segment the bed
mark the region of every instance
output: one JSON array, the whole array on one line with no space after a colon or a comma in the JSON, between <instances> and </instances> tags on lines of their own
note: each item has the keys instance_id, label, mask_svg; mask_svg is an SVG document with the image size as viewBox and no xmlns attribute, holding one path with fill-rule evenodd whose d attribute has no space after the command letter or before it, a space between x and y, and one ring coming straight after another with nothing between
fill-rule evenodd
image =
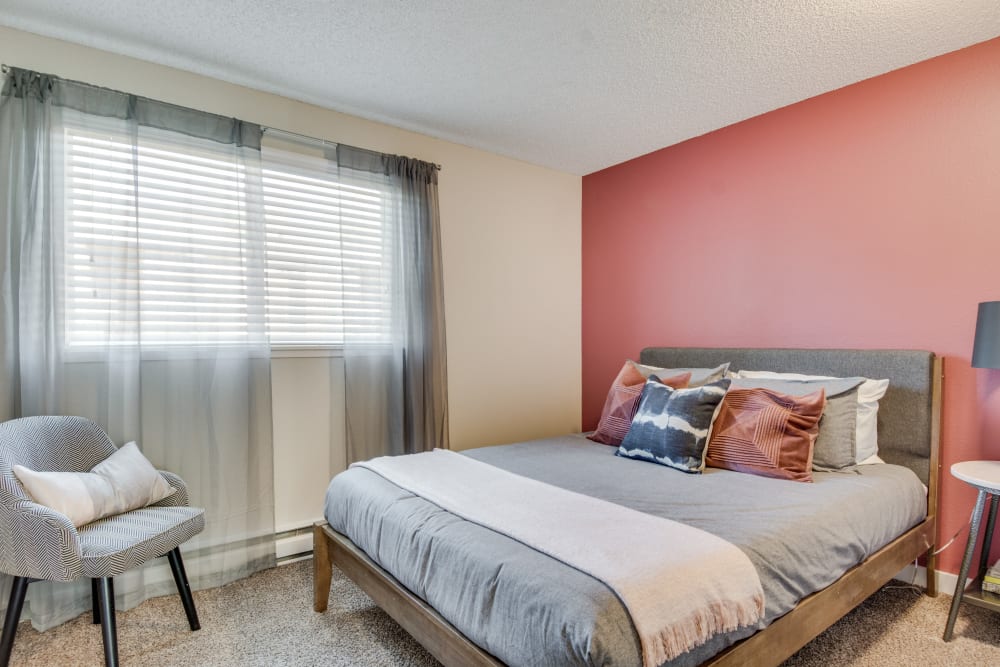
<instances>
[{"instance_id":1,"label":"bed","mask_svg":"<svg viewBox=\"0 0 1000 667\"><path fill-rule=\"evenodd\" d=\"M937 493L941 363L932 353L919 351L684 348L646 348L639 361L661 367L711 367L728 360L732 369L761 369L812 374L888 378L891 384L879 407L879 453L888 465L862 466L853 473L819 473L811 486L715 469L694 477L658 466L614 457L613 448L589 442L578 435L463 452L474 459L557 486L688 523L728 540L747 553L759 573L767 597L765 616L760 625L722 634L669 662L669 667L688 665L777 665L839 619L916 558L926 554L928 595L935 595L934 556ZM315 610L325 611L334 563L445 665L555 664L640 665L636 636L623 605L601 582L512 539L451 515L366 470L354 468L334 479L327 497L326 520L314 527ZM767 498L761 507L733 509L733 498ZM660 497L665 480L678 490L673 499ZM850 511L852 503L860 508L878 506L880 512Z\"/></svg>"}]
</instances>

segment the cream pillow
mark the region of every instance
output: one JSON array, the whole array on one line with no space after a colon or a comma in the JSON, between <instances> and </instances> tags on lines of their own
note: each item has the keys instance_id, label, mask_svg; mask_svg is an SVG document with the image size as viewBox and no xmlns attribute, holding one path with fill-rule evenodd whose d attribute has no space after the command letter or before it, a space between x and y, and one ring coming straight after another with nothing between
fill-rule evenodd
<instances>
[{"instance_id":1,"label":"cream pillow","mask_svg":"<svg viewBox=\"0 0 1000 667\"><path fill-rule=\"evenodd\" d=\"M105 517L150 505L167 497L176 491L165 480L139 450L135 442L129 442L88 472L40 472L18 465L13 465L13 472L35 502L67 516L77 528Z\"/></svg>"},{"instance_id":2,"label":"cream pillow","mask_svg":"<svg viewBox=\"0 0 1000 667\"><path fill-rule=\"evenodd\" d=\"M858 407L856 419L856 462L860 465L883 462L878 458L877 425L878 401L884 397L889 385L889 379L867 379L858 386ZM820 376L762 371L741 371L735 375L743 378L801 380L829 380L838 379L831 376Z\"/></svg>"}]
</instances>

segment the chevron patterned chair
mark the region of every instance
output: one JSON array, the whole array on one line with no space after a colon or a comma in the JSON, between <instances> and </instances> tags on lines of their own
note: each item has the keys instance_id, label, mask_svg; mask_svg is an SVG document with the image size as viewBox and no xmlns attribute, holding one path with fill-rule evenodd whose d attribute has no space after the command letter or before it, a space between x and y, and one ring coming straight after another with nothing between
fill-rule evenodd
<instances>
[{"instance_id":1,"label":"chevron patterned chair","mask_svg":"<svg viewBox=\"0 0 1000 667\"><path fill-rule=\"evenodd\" d=\"M154 558L167 555L191 630L198 630L200 626L178 545L204 530L204 509L189 507L185 482L171 472L159 472L178 491L155 505L102 519L76 529L65 515L33 502L11 471L16 463L38 471L87 472L117 450L101 427L84 418L47 416L17 419L0 423L0 572L14 577L0 641L0 667L7 667L28 585L39 580L68 582L84 576L91 579L94 624L101 624L106 666L113 667L118 664L113 578Z\"/></svg>"}]
</instances>

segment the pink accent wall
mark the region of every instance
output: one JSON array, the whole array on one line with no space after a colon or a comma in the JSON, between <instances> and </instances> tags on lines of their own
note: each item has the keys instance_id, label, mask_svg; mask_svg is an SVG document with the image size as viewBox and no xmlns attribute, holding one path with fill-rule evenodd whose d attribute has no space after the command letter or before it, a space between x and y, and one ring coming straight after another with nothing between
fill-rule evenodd
<instances>
[{"instance_id":1,"label":"pink accent wall","mask_svg":"<svg viewBox=\"0 0 1000 667\"><path fill-rule=\"evenodd\" d=\"M583 179L583 426L594 427L609 385L622 363L648 345L697 346L832 347L930 349L945 357L940 534L946 541L967 521L976 493L947 472L953 461L1000 457L1000 372L970 368L977 302L1000 298L1000 43L997 39L828 93L590 175ZM942 569L957 573L966 533L942 555Z\"/></svg>"}]
</instances>

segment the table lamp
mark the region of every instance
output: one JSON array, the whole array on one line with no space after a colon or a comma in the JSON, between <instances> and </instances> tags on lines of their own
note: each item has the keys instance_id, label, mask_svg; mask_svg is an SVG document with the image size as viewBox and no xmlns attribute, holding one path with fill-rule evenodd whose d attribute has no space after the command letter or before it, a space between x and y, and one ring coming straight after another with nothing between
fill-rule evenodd
<instances>
[{"instance_id":1,"label":"table lamp","mask_svg":"<svg viewBox=\"0 0 1000 667\"><path fill-rule=\"evenodd\" d=\"M1000 369L1000 301L979 302L974 345L971 366L977 368L983 368Z\"/></svg>"}]
</instances>

